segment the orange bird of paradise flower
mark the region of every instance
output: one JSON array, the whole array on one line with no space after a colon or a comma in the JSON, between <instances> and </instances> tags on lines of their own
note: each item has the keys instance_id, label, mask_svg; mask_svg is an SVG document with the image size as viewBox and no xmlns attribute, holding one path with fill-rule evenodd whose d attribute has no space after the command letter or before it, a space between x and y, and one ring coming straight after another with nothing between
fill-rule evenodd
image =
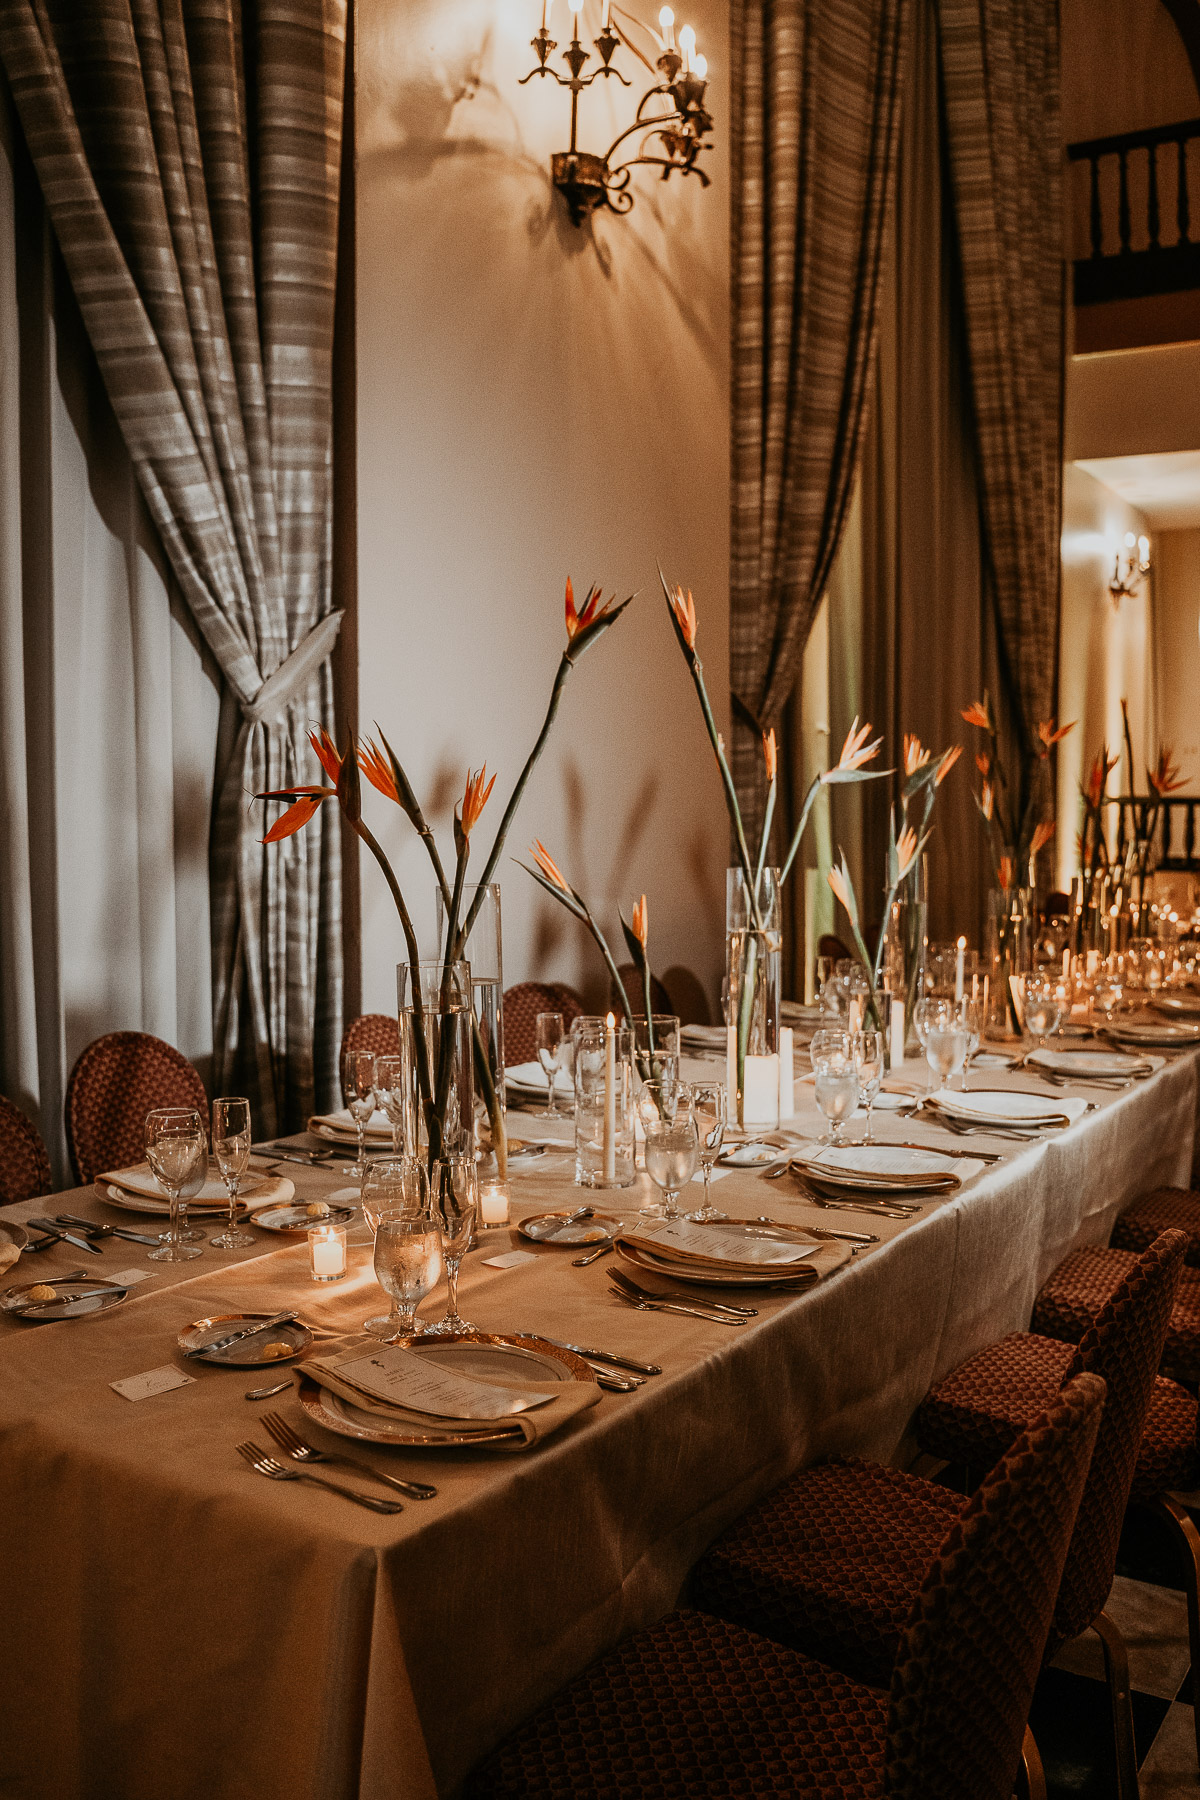
<instances>
[{"instance_id":1,"label":"orange bird of paradise flower","mask_svg":"<svg viewBox=\"0 0 1200 1800\"><path fill-rule=\"evenodd\" d=\"M868 744L872 728L869 723L859 726L856 714L843 745L839 760L833 770L828 771L820 778L825 781L838 772L855 771L876 756L882 742L881 737Z\"/></svg>"},{"instance_id":2,"label":"orange bird of paradise flower","mask_svg":"<svg viewBox=\"0 0 1200 1800\"><path fill-rule=\"evenodd\" d=\"M934 779L935 786L940 786L962 754L962 745L957 745L949 748L942 756Z\"/></svg>"},{"instance_id":3,"label":"orange bird of paradise flower","mask_svg":"<svg viewBox=\"0 0 1200 1800\"><path fill-rule=\"evenodd\" d=\"M1099 805L1103 795L1109 775L1116 766L1117 757L1109 758L1106 744L1102 746L1093 763L1089 775L1086 793L1088 804L1093 808Z\"/></svg>"},{"instance_id":4,"label":"orange bird of paradise flower","mask_svg":"<svg viewBox=\"0 0 1200 1800\"><path fill-rule=\"evenodd\" d=\"M930 762L931 752L925 749L915 734L905 733L903 737L903 762L905 776L910 777Z\"/></svg>"},{"instance_id":5,"label":"orange bird of paradise flower","mask_svg":"<svg viewBox=\"0 0 1200 1800\"><path fill-rule=\"evenodd\" d=\"M540 840L535 840L529 852L547 880L565 894L571 894L572 890L553 859Z\"/></svg>"},{"instance_id":6,"label":"orange bird of paradise flower","mask_svg":"<svg viewBox=\"0 0 1200 1800\"><path fill-rule=\"evenodd\" d=\"M988 708L984 701L975 701L967 708L962 710L961 716L966 723L987 731L992 732L992 724Z\"/></svg>"},{"instance_id":7,"label":"orange bird of paradise flower","mask_svg":"<svg viewBox=\"0 0 1200 1800\"><path fill-rule=\"evenodd\" d=\"M669 603L681 636L689 649L694 649L698 626L697 613L690 589L685 599L682 588L677 586L673 592L668 595Z\"/></svg>"},{"instance_id":8,"label":"orange bird of paradise flower","mask_svg":"<svg viewBox=\"0 0 1200 1800\"><path fill-rule=\"evenodd\" d=\"M1173 762L1170 746L1162 746L1160 750L1157 764L1154 770L1146 770L1149 784L1160 798L1181 789L1187 785L1179 766Z\"/></svg>"},{"instance_id":9,"label":"orange bird of paradise flower","mask_svg":"<svg viewBox=\"0 0 1200 1800\"><path fill-rule=\"evenodd\" d=\"M358 760L361 772L376 790L397 804L402 804L391 763L372 740L368 739L360 744Z\"/></svg>"},{"instance_id":10,"label":"orange bird of paradise flower","mask_svg":"<svg viewBox=\"0 0 1200 1800\"><path fill-rule=\"evenodd\" d=\"M1047 721L1043 721L1038 724L1037 735L1044 747L1041 753L1043 757L1057 743L1066 737L1074 729L1075 721L1071 722L1064 726L1056 729L1054 718Z\"/></svg>"},{"instance_id":11,"label":"orange bird of paradise flower","mask_svg":"<svg viewBox=\"0 0 1200 1800\"><path fill-rule=\"evenodd\" d=\"M897 867L896 882L902 881L912 866L918 852L918 841L916 831L911 827L906 827L901 833L896 844Z\"/></svg>"},{"instance_id":12,"label":"orange bird of paradise flower","mask_svg":"<svg viewBox=\"0 0 1200 1800\"><path fill-rule=\"evenodd\" d=\"M468 770L464 794L458 813L463 835L469 837L483 811L494 785L496 776L487 781L486 763L476 775Z\"/></svg>"},{"instance_id":13,"label":"orange bird of paradise flower","mask_svg":"<svg viewBox=\"0 0 1200 1800\"><path fill-rule=\"evenodd\" d=\"M1056 821L1050 820L1041 822L1035 827L1030 843L1030 856L1035 857L1041 849L1051 842L1055 835L1056 829Z\"/></svg>"},{"instance_id":14,"label":"orange bird of paradise flower","mask_svg":"<svg viewBox=\"0 0 1200 1800\"><path fill-rule=\"evenodd\" d=\"M643 893L638 902L634 905L631 918L631 929L644 951L647 945L648 937L648 906L646 894Z\"/></svg>"},{"instance_id":15,"label":"orange bird of paradise flower","mask_svg":"<svg viewBox=\"0 0 1200 1800\"><path fill-rule=\"evenodd\" d=\"M775 782L777 775L777 744L775 731L773 727L769 732L763 734L762 739L767 778L769 782Z\"/></svg>"},{"instance_id":16,"label":"orange bird of paradise flower","mask_svg":"<svg viewBox=\"0 0 1200 1800\"><path fill-rule=\"evenodd\" d=\"M255 796L260 799L287 799L293 802L260 841L265 844L278 842L296 833L307 825L325 801L336 796L342 761L340 754L324 729L309 733L310 745L333 786L308 785L272 791Z\"/></svg>"},{"instance_id":17,"label":"orange bird of paradise flower","mask_svg":"<svg viewBox=\"0 0 1200 1800\"><path fill-rule=\"evenodd\" d=\"M606 614L613 603L612 598L602 605L602 594L599 587L593 585L589 590L582 607L577 609L574 597L573 584L569 575L566 580L564 609L568 641L573 642L577 635Z\"/></svg>"}]
</instances>

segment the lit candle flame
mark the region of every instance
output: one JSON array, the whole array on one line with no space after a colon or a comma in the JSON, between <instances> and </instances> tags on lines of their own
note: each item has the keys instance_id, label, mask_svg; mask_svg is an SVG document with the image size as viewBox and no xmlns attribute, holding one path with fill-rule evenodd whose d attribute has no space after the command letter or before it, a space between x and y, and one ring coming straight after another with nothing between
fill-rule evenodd
<instances>
[{"instance_id":1,"label":"lit candle flame","mask_svg":"<svg viewBox=\"0 0 1200 1800\"><path fill-rule=\"evenodd\" d=\"M707 77L708 67L706 57L702 54L697 54L693 61L693 72L699 79L703 80Z\"/></svg>"},{"instance_id":2,"label":"lit candle flame","mask_svg":"<svg viewBox=\"0 0 1200 1800\"><path fill-rule=\"evenodd\" d=\"M673 10L668 6L663 6L660 11L658 17L659 24L662 29L664 48L672 51L675 47L674 27L675 17Z\"/></svg>"}]
</instances>

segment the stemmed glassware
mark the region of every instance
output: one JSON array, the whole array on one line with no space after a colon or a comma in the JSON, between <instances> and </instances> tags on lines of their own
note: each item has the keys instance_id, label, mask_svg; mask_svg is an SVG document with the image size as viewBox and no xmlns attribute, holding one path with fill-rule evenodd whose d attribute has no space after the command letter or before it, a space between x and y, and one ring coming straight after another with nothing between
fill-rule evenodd
<instances>
[{"instance_id":1,"label":"stemmed glassware","mask_svg":"<svg viewBox=\"0 0 1200 1800\"><path fill-rule=\"evenodd\" d=\"M147 1115L145 1127L146 1158L149 1166L168 1198L170 1209L169 1225L165 1241L147 1254L150 1260L169 1262L190 1260L202 1254L199 1247L183 1242L179 1234L179 1198L181 1188L198 1167L205 1168L207 1161L207 1135L199 1113L189 1108L154 1109Z\"/></svg>"},{"instance_id":2,"label":"stemmed glassware","mask_svg":"<svg viewBox=\"0 0 1200 1800\"><path fill-rule=\"evenodd\" d=\"M376 1108L375 1075L376 1058L373 1052L345 1050L342 1060L342 1084L350 1113L356 1127L358 1143L357 1157L352 1173L361 1184L366 1174L365 1130Z\"/></svg>"},{"instance_id":3,"label":"stemmed glassware","mask_svg":"<svg viewBox=\"0 0 1200 1800\"><path fill-rule=\"evenodd\" d=\"M204 1244L206 1236L205 1231L198 1227L189 1225L189 1202L199 1196L207 1183L209 1167L206 1142L206 1154L195 1165L180 1187L178 1214L178 1240L183 1243ZM160 1233L160 1242L166 1242L170 1232Z\"/></svg>"},{"instance_id":4,"label":"stemmed glassware","mask_svg":"<svg viewBox=\"0 0 1200 1800\"><path fill-rule=\"evenodd\" d=\"M360 1208L364 1220L374 1234L384 1218L429 1210L429 1182L424 1163L415 1157L373 1159L369 1164L360 1195Z\"/></svg>"},{"instance_id":5,"label":"stemmed glassware","mask_svg":"<svg viewBox=\"0 0 1200 1800\"><path fill-rule=\"evenodd\" d=\"M965 994L957 1006L958 1015L966 1033L967 1041L962 1073L962 1091L968 1091L970 1062L980 1046L983 1025L984 1003L979 997Z\"/></svg>"},{"instance_id":6,"label":"stemmed glassware","mask_svg":"<svg viewBox=\"0 0 1200 1800\"><path fill-rule=\"evenodd\" d=\"M914 1013L918 1034L924 1046L926 1062L931 1072L930 1093L939 1084L943 1085L964 1067L967 1052L968 1032L952 999L945 998L927 998L918 1003Z\"/></svg>"},{"instance_id":7,"label":"stemmed glassware","mask_svg":"<svg viewBox=\"0 0 1200 1800\"><path fill-rule=\"evenodd\" d=\"M645 1157L647 1174L663 1194L661 1215L653 1202L641 1210L644 1217L678 1218L678 1194L695 1173L699 1158L699 1143L696 1121L692 1109L690 1087L676 1079L664 1082L651 1080L644 1083L638 1099L639 1112L645 1132Z\"/></svg>"},{"instance_id":8,"label":"stemmed glassware","mask_svg":"<svg viewBox=\"0 0 1200 1800\"><path fill-rule=\"evenodd\" d=\"M229 1217L224 1230L210 1240L214 1247L230 1249L253 1246L256 1240L253 1235L237 1226L239 1187L249 1161L251 1141L250 1101L241 1097L220 1097L214 1100L212 1110L212 1146L214 1158L229 1195Z\"/></svg>"},{"instance_id":9,"label":"stemmed glassware","mask_svg":"<svg viewBox=\"0 0 1200 1800\"><path fill-rule=\"evenodd\" d=\"M728 1218L728 1214L712 1206L710 1195L711 1172L721 1150L727 1119L727 1090L723 1083L692 1084L692 1107L698 1138L698 1155L704 1183L703 1205L686 1213L685 1218L702 1223L720 1222Z\"/></svg>"},{"instance_id":10,"label":"stemmed glassware","mask_svg":"<svg viewBox=\"0 0 1200 1800\"><path fill-rule=\"evenodd\" d=\"M1107 1025L1111 1026L1114 1014L1119 1007L1124 993L1123 972L1120 955L1110 955L1101 961L1094 974L1092 992L1093 1004L1104 1012ZM1025 1020L1028 1024L1028 1001Z\"/></svg>"},{"instance_id":11,"label":"stemmed glassware","mask_svg":"<svg viewBox=\"0 0 1200 1800\"><path fill-rule=\"evenodd\" d=\"M374 1068L374 1089L376 1102L385 1113L392 1127L394 1157L400 1157L416 1146L406 1146L404 1141L405 1111L404 1064L398 1055L376 1056Z\"/></svg>"},{"instance_id":12,"label":"stemmed glassware","mask_svg":"<svg viewBox=\"0 0 1200 1800\"><path fill-rule=\"evenodd\" d=\"M378 1282L392 1301L392 1312L385 1317L366 1320L363 1331L390 1341L419 1335L421 1328L415 1316L417 1305L436 1285L443 1269L439 1219L429 1210L391 1214L380 1220L375 1236L374 1267Z\"/></svg>"},{"instance_id":13,"label":"stemmed glassware","mask_svg":"<svg viewBox=\"0 0 1200 1800\"><path fill-rule=\"evenodd\" d=\"M536 1024L536 1044L538 1060L548 1079L548 1099L546 1109L535 1116L554 1118L560 1117L557 1103L556 1078L566 1044L563 1015L558 1012L538 1013Z\"/></svg>"},{"instance_id":14,"label":"stemmed glassware","mask_svg":"<svg viewBox=\"0 0 1200 1800\"><path fill-rule=\"evenodd\" d=\"M830 1124L830 1131L820 1141L826 1145L839 1143L842 1124L854 1111L859 1099L859 1080L854 1058L852 1037L846 1030L830 1030L817 1031L810 1044L810 1061L815 1075L815 1096L820 1109Z\"/></svg>"},{"instance_id":15,"label":"stemmed glassware","mask_svg":"<svg viewBox=\"0 0 1200 1800\"><path fill-rule=\"evenodd\" d=\"M1025 981L1025 1027L1037 1038L1039 1049L1044 1047L1046 1039L1058 1028L1062 1017L1062 1002L1057 991L1057 980L1049 976L1030 974Z\"/></svg>"},{"instance_id":16,"label":"stemmed glassware","mask_svg":"<svg viewBox=\"0 0 1200 1800\"><path fill-rule=\"evenodd\" d=\"M469 1247L478 1212L479 1185L477 1167L473 1156L450 1158L434 1163L432 1174L432 1212L439 1221L442 1254L448 1283L448 1306L444 1319L426 1329L426 1335L448 1335L472 1332L475 1327L459 1315L457 1293L461 1260Z\"/></svg>"},{"instance_id":17,"label":"stemmed glassware","mask_svg":"<svg viewBox=\"0 0 1200 1800\"><path fill-rule=\"evenodd\" d=\"M860 1100L865 1104L867 1116L866 1132L863 1141L868 1144L873 1142L872 1108L881 1086L885 1070L884 1038L881 1030L869 1028L856 1032L852 1039L853 1060L858 1082Z\"/></svg>"}]
</instances>

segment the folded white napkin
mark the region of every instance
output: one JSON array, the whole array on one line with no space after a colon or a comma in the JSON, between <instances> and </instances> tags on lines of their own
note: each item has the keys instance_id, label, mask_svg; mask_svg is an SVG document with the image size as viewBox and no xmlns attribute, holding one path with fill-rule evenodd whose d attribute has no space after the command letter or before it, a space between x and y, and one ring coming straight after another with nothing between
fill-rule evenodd
<instances>
[{"instance_id":1,"label":"folded white napkin","mask_svg":"<svg viewBox=\"0 0 1200 1800\"><path fill-rule=\"evenodd\" d=\"M545 1072L539 1063L527 1062L509 1067L505 1071L507 1086L526 1089L539 1095L548 1096L549 1082ZM561 1068L555 1071L555 1093L569 1100L574 1094L574 1082L571 1075Z\"/></svg>"}]
</instances>

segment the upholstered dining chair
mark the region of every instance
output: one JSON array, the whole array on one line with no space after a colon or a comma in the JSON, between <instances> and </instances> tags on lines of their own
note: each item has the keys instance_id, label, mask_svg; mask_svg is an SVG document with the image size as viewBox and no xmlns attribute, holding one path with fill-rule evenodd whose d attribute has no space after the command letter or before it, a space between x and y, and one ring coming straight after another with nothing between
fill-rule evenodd
<instances>
[{"instance_id":1,"label":"upholstered dining chair","mask_svg":"<svg viewBox=\"0 0 1200 1800\"><path fill-rule=\"evenodd\" d=\"M1071 1252L1053 1272L1036 1297L1031 1322L1031 1331L1068 1343L1079 1343L1136 1259L1135 1251L1088 1245ZM1200 1271L1185 1265L1181 1270L1163 1352L1161 1372L1186 1384L1200 1384Z\"/></svg>"},{"instance_id":2,"label":"upholstered dining chair","mask_svg":"<svg viewBox=\"0 0 1200 1800\"><path fill-rule=\"evenodd\" d=\"M0 1095L0 1204L6 1205L49 1194L52 1186L51 1171L47 1150L36 1125L8 1098Z\"/></svg>"},{"instance_id":3,"label":"upholstered dining chair","mask_svg":"<svg viewBox=\"0 0 1200 1800\"><path fill-rule=\"evenodd\" d=\"M1100 1377L1082 1373L1027 1428L974 1496L946 1526L911 1605L884 1688L876 1688L734 1623L696 1611L676 1611L595 1663L495 1750L466 1782L468 1800L563 1800L666 1800L671 1797L800 1795L827 1800L1011 1800L1023 1733L1071 1532L1100 1421L1105 1387Z\"/></svg>"},{"instance_id":4,"label":"upholstered dining chair","mask_svg":"<svg viewBox=\"0 0 1200 1800\"><path fill-rule=\"evenodd\" d=\"M860 1680L880 1682L890 1665L911 1601L936 1546L963 1504L961 1496L909 1474L850 1461L814 1465L770 1494L717 1540L692 1575L695 1603L845 1669ZM1185 1246L1180 1232L1163 1235L1134 1265L1079 1350L1029 1334L1014 1334L971 1359L935 1386L917 1414L918 1441L931 1453L984 1470L999 1461L1030 1418L1069 1379L1086 1368L1106 1379L1109 1399L1054 1615L1048 1654L1092 1626L1099 1632L1109 1675L1119 1767L1123 1775L1122 1800L1137 1794L1124 1644L1103 1612L1113 1578L1120 1529Z\"/></svg>"},{"instance_id":5,"label":"upholstered dining chair","mask_svg":"<svg viewBox=\"0 0 1200 1800\"><path fill-rule=\"evenodd\" d=\"M1118 1216L1110 1241L1112 1247L1139 1252L1148 1246L1162 1230L1181 1229L1188 1237L1187 1263L1200 1267L1200 1191L1176 1187L1159 1187L1137 1198Z\"/></svg>"},{"instance_id":6,"label":"upholstered dining chair","mask_svg":"<svg viewBox=\"0 0 1200 1800\"><path fill-rule=\"evenodd\" d=\"M536 1027L538 1014L546 1012L557 1012L563 1016L564 1027L569 1030L572 1021L583 1014L583 1004L576 992L566 984L530 982L515 984L504 992L504 1048L506 1066L537 1061Z\"/></svg>"},{"instance_id":7,"label":"upholstered dining chair","mask_svg":"<svg viewBox=\"0 0 1200 1800\"><path fill-rule=\"evenodd\" d=\"M139 1162L143 1156L146 1113L156 1108L175 1106L195 1108L207 1127L209 1116L208 1098L198 1072L182 1053L153 1034L127 1031L107 1034L93 1041L81 1052L69 1076L65 1100L65 1128L72 1166L80 1184L91 1183L99 1173Z\"/></svg>"},{"instance_id":8,"label":"upholstered dining chair","mask_svg":"<svg viewBox=\"0 0 1200 1800\"><path fill-rule=\"evenodd\" d=\"M339 1071L345 1067L345 1058L348 1051L369 1053L378 1056L397 1056L400 1052L398 1025L395 1016L376 1013L370 1013L357 1017L348 1024L343 1035L339 1060ZM343 1083L342 1089L343 1105L348 1101Z\"/></svg>"}]
</instances>

